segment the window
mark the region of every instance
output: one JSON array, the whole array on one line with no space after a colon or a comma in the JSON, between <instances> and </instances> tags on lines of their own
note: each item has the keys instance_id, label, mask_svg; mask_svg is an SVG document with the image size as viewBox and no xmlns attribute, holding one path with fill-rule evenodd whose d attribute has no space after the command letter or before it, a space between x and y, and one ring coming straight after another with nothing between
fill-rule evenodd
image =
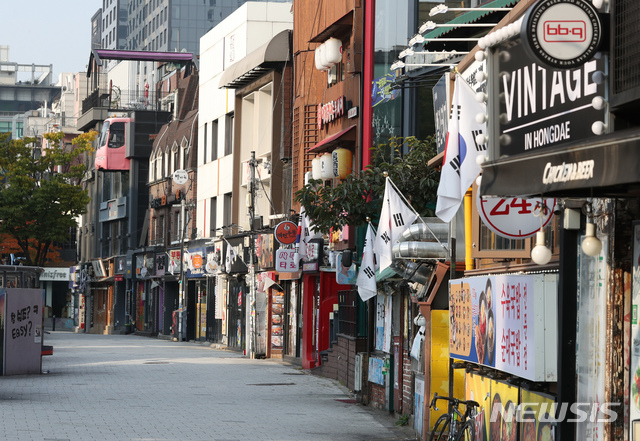
<instances>
[{"instance_id":1,"label":"window","mask_svg":"<svg viewBox=\"0 0 640 441\"><path fill-rule=\"evenodd\" d=\"M234 126L234 113L230 113L225 116L225 145L224 156L232 154L233 150L234 132L233 128Z\"/></svg>"},{"instance_id":2,"label":"window","mask_svg":"<svg viewBox=\"0 0 640 441\"><path fill-rule=\"evenodd\" d=\"M228 193L224 195L224 199L223 204L224 202L223 211L223 226L229 226L232 222L232 212L231 214L232 206L232 193Z\"/></svg>"},{"instance_id":3,"label":"window","mask_svg":"<svg viewBox=\"0 0 640 441\"><path fill-rule=\"evenodd\" d=\"M204 128L203 139L204 137L203 146L203 164L207 164L207 151L208 135L207 137L208 129L208 124L206 123L204 124Z\"/></svg>"},{"instance_id":4,"label":"window","mask_svg":"<svg viewBox=\"0 0 640 441\"><path fill-rule=\"evenodd\" d=\"M217 228L216 217L217 219L217 199L218 198L214 197L210 199L210 211L209 215L210 223L210 237L215 237Z\"/></svg>"},{"instance_id":5,"label":"window","mask_svg":"<svg viewBox=\"0 0 640 441\"><path fill-rule=\"evenodd\" d=\"M216 121L212 121L211 140L211 148L212 158L210 159L214 160L218 159L218 120L214 120Z\"/></svg>"},{"instance_id":6,"label":"window","mask_svg":"<svg viewBox=\"0 0 640 441\"><path fill-rule=\"evenodd\" d=\"M172 174L175 170L179 169L179 162L180 158L178 145L175 142L172 148L172 154L173 160L171 172Z\"/></svg>"}]
</instances>

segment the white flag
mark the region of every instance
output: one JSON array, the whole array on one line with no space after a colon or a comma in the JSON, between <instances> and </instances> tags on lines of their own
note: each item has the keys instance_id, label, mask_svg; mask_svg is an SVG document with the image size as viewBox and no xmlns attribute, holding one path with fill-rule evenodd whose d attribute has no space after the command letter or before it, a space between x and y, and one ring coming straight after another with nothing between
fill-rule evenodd
<instances>
[{"instance_id":1,"label":"white flag","mask_svg":"<svg viewBox=\"0 0 640 441\"><path fill-rule=\"evenodd\" d=\"M476 120L477 114L486 114L486 105L475 100L475 93L461 76L457 74L452 103L452 108L448 128L447 140L440 181L437 193L436 215L445 222L449 222L456 214L466 192L481 171L481 167L476 163L476 157L480 154L485 154L487 144L479 144L475 141L478 134L486 134L486 123L479 124Z\"/></svg>"},{"instance_id":2,"label":"white flag","mask_svg":"<svg viewBox=\"0 0 640 441\"><path fill-rule=\"evenodd\" d=\"M225 268L227 273L231 273L231 266L233 261L235 260L236 256L235 250L233 248L228 242L227 245L227 250L225 262Z\"/></svg>"},{"instance_id":3,"label":"white flag","mask_svg":"<svg viewBox=\"0 0 640 441\"><path fill-rule=\"evenodd\" d=\"M375 241L374 250L379 258L380 271L386 269L392 262L393 257L392 252L392 247L402 234L416 219L417 215L409 206L405 204L401 197L395 189L390 179L387 176L382 208Z\"/></svg>"},{"instance_id":4,"label":"white flag","mask_svg":"<svg viewBox=\"0 0 640 441\"><path fill-rule=\"evenodd\" d=\"M369 224L366 234L364 243L362 260L356 283L360 297L364 302L377 294L376 283L376 277L375 273L377 265L376 259L374 253L374 236L371 224Z\"/></svg>"}]
</instances>

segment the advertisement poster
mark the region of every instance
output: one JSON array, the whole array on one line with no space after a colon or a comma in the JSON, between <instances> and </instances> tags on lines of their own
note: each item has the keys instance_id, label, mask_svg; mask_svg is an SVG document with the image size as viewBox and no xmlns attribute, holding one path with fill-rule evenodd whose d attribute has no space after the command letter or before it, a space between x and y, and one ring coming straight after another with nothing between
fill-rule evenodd
<instances>
[{"instance_id":1,"label":"advertisement poster","mask_svg":"<svg viewBox=\"0 0 640 441\"><path fill-rule=\"evenodd\" d=\"M631 317L631 359L630 374L631 378L630 385L630 429L630 439L633 441L640 441L640 329L638 315L638 311L640 303L640 222L635 222L633 226L634 237L633 242L632 296Z\"/></svg>"},{"instance_id":2,"label":"advertisement poster","mask_svg":"<svg viewBox=\"0 0 640 441\"><path fill-rule=\"evenodd\" d=\"M491 413L489 416L489 441L517 441L517 429L518 425L516 417L519 395L519 388L510 385L504 382L491 380Z\"/></svg>"},{"instance_id":3,"label":"advertisement poster","mask_svg":"<svg viewBox=\"0 0 640 441\"><path fill-rule=\"evenodd\" d=\"M489 419L491 412L490 404L491 388L491 379L471 372L466 374L466 399L477 401L480 405L477 415L475 419L476 423L475 441L488 441Z\"/></svg>"},{"instance_id":4,"label":"advertisement poster","mask_svg":"<svg viewBox=\"0 0 640 441\"><path fill-rule=\"evenodd\" d=\"M520 426L520 441L527 441L531 440L540 441L552 441L555 439L554 424L548 420L554 417L554 404L555 400L552 396L536 392L521 389L521 405L522 416Z\"/></svg>"},{"instance_id":5,"label":"advertisement poster","mask_svg":"<svg viewBox=\"0 0 640 441\"><path fill-rule=\"evenodd\" d=\"M284 293L274 289L271 294L272 302L271 327L271 348L282 350L283 345L284 299Z\"/></svg>"},{"instance_id":6,"label":"advertisement poster","mask_svg":"<svg viewBox=\"0 0 640 441\"><path fill-rule=\"evenodd\" d=\"M534 304L533 298L534 286L534 276L505 275L465 278L450 282L449 316L450 324L450 352L452 357L488 366L525 378L534 379L536 374L535 358L531 354L535 353Z\"/></svg>"},{"instance_id":7,"label":"advertisement poster","mask_svg":"<svg viewBox=\"0 0 640 441\"><path fill-rule=\"evenodd\" d=\"M384 335L385 313L385 296L379 293L376 297L376 307L375 342L375 349L382 351L384 346Z\"/></svg>"}]
</instances>

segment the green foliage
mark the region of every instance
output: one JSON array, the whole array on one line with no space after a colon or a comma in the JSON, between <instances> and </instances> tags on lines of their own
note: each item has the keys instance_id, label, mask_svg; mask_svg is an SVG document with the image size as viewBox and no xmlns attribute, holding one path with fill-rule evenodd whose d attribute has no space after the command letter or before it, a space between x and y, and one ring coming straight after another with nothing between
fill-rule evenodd
<instances>
[{"instance_id":1,"label":"green foliage","mask_svg":"<svg viewBox=\"0 0 640 441\"><path fill-rule=\"evenodd\" d=\"M86 167L78 158L86 152L92 151L91 143L98 132L92 132L80 135L72 141L73 148L66 147L62 141L65 134L58 132L43 135L49 144L43 154L39 155L37 140L33 138L9 140L7 134L0 134L0 177L2 185L0 189L0 234L4 233L15 239L26 258L26 265L42 266L45 262L54 242L62 242L68 240L70 228L77 226L77 217L85 213L90 199L87 192L79 184L86 171Z\"/></svg>"},{"instance_id":2,"label":"green foliage","mask_svg":"<svg viewBox=\"0 0 640 441\"><path fill-rule=\"evenodd\" d=\"M385 184L385 171L415 210L422 216L433 216L437 197L437 189L441 172L427 166L428 161L437 154L435 140L431 137L425 140L419 140L414 137L399 137L390 139L388 144L383 144L371 149L372 163L359 173L353 173L334 187L323 186L321 180L312 180L295 194L295 200L304 206L311 221L320 231L327 232L332 228L340 228L346 225L358 226L366 224L367 216L373 220L377 219L380 213Z\"/></svg>"}]
</instances>

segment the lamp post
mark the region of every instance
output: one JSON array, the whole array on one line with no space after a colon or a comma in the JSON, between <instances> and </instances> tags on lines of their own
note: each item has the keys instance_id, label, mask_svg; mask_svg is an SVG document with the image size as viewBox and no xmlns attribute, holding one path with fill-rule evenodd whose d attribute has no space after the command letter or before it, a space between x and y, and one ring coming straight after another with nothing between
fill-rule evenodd
<instances>
[{"instance_id":1,"label":"lamp post","mask_svg":"<svg viewBox=\"0 0 640 441\"><path fill-rule=\"evenodd\" d=\"M183 328L183 314L185 293L184 268L184 250L186 230L187 221L186 216L186 191L181 200L181 215L182 225L181 240L180 263L179 290L178 327L178 341L182 342L185 331ZM184 170L176 170L173 174L172 178L174 183L177 185L184 185L189 179L188 173Z\"/></svg>"}]
</instances>

